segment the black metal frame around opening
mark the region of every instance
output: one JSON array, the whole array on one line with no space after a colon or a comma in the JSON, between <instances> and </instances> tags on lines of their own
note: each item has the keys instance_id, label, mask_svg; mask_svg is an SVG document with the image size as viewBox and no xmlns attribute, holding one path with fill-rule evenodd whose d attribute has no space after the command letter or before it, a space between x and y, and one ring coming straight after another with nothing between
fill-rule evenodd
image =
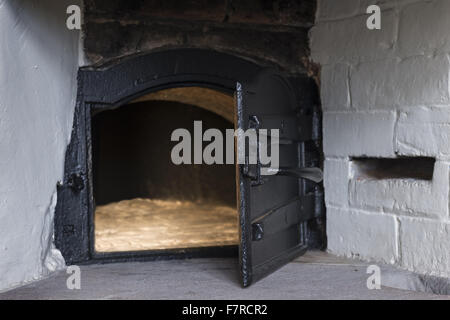
<instances>
[{"instance_id":1,"label":"black metal frame around opening","mask_svg":"<svg viewBox=\"0 0 450 320\"><path fill-rule=\"evenodd\" d=\"M94 246L94 208L91 153L91 112L95 110L116 108L129 102L140 96L166 88L197 86L206 87L229 93L235 92L237 82L243 82L250 79L267 66L262 64L232 55L204 49L173 49L128 57L97 67L87 67L79 69L77 102L71 141L66 152L64 180L58 187L58 200L55 216L55 244L61 251L67 263L134 261L197 257L219 257L237 255L237 246L232 246L197 248L105 253L96 252ZM290 75L297 80L314 87L311 80L303 75ZM306 99L314 99L303 94L299 101Z\"/></svg>"}]
</instances>

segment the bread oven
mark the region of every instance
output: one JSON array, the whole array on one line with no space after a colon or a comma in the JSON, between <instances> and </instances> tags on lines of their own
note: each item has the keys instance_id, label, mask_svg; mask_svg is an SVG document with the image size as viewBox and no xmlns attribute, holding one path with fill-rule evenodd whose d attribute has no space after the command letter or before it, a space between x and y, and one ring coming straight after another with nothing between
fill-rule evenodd
<instances>
[{"instance_id":1,"label":"bread oven","mask_svg":"<svg viewBox=\"0 0 450 320\"><path fill-rule=\"evenodd\" d=\"M311 83L305 76L293 77L232 55L199 49L175 49L126 58L104 66L83 68L79 72L79 94L71 143L67 151L65 179L58 189L57 213L55 217L55 242L68 262L120 261L171 258L239 255L244 286L265 275L306 250L309 242L318 241L308 229L308 223L321 217L323 199L316 168L320 165L318 115L313 103L307 101ZM209 164L197 162L178 164L170 159L174 143L172 133L179 127L196 136L197 123L205 130L213 128L226 135L227 129L266 131L270 152L277 150L277 168L260 163L261 137L254 145L259 160L255 163L249 162L247 152L244 161L238 162L235 155L223 163ZM252 143L244 139L246 152ZM272 129L277 129L278 137L273 136Z\"/></svg>"}]
</instances>

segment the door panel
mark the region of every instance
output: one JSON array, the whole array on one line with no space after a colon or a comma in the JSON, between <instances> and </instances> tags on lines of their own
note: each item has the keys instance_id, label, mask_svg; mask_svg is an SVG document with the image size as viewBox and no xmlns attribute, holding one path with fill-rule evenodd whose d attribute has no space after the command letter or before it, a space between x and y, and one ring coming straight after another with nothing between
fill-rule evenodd
<instances>
[{"instance_id":1,"label":"door panel","mask_svg":"<svg viewBox=\"0 0 450 320\"><path fill-rule=\"evenodd\" d=\"M305 175L300 166L302 154L301 140L305 135L305 130L310 130L312 126L307 119L298 117L295 93L288 80L273 70L265 70L247 83L238 83L236 94L236 129L254 129L258 132L262 129L268 129L268 145L276 145L270 129L279 129L279 169L275 168L268 169L272 164L262 165L258 160L258 164L240 163L236 166L237 180L238 205L240 220L240 263L242 286L248 286L253 282L269 274L306 251L306 221L312 218L314 213L314 195L301 195L301 178L308 175L319 181L317 168ZM258 139L257 148L264 147Z\"/></svg>"},{"instance_id":2,"label":"door panel","mask_svg":"<svg viewBox=\"0 0 450 320\"><path fill-rule=\"evenodd\" d=\"M267 176L262 178L264 182L260 185L251 187L251 192L250 201L251 213L250 217L252 221L257 218L283 203L286 203L298 195L298 179L292 177L272 176Z\"/></svg>"}]
</instances>

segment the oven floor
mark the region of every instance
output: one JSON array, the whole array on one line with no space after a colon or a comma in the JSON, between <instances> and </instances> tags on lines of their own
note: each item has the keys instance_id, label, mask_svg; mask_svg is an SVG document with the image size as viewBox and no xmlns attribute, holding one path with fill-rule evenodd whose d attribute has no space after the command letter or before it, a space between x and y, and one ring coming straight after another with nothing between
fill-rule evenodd
<instances>
[{"instance_id":1,"label":"oven floor","mask_svg":"<svg viewBox=\"0 0 450 320\"><path fill-rule=\"evenodd\" d=\"M132 200L126 200L97 207L95 214L95 249L99 252L112 252L146 250L217 246L238 244L238 219L236 209L221 205L214 205L207 203L197 203L185 201L157 200L136 198Z\"/></svg>"}]
</instances>

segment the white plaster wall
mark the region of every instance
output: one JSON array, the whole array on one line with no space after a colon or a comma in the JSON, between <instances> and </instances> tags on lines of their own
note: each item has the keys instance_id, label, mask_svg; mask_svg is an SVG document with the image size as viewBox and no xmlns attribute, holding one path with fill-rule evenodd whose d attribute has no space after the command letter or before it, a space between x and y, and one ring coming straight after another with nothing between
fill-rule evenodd
<instances>
[{"instance_id":1,"label":"white plaster wall","mask_svg":"<svg viewBox=\"0 0 450 320\"><path fill-rule=\"evenodd\" d=\"M52 240L53 230L53 217L56 200L55 194L57 181L62 179L65 149L69 141L76 95L76 74L78 66L78 54L79 32L66 29L66 7L71 4L79 4L79 0L0 0L0 290L4 290L44 276L51 271L64 266L64 262L58 251L53 248Z\"/></svg>"},{"instance_id":2,"label":"white plaster wall","mask_svg":"<svg viewBox=\"0 0 450 320\"><path fill-rule=\"evenodd\" d=\"M311 47L313 59L322 66L321 77L321 92L324 114L325 191L326 196L328 245L330 250L336 254L392 263L419 273L450 277L450 219L449 215L450 145L450 0L318 0L317 24L311 31ZM420 181L411 179L361 180L352 175L351 156L390 157L401 156L429 156L437 159L432 181ZM382 9L382 30L371 31L366 28L366 8L377 3Z\"/></svg>"}]
</instances>

